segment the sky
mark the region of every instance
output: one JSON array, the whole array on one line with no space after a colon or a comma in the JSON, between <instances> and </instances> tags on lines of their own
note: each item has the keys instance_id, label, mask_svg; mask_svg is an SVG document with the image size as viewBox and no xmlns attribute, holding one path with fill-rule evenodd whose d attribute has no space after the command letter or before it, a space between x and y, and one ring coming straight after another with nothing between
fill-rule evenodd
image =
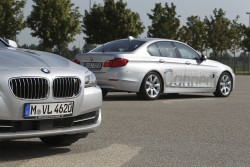
<instances>
[{"instance_id":1,"label":"sky","mask_svg":"<svg viewBox=\"0 0 250 167\"><path fill-rule=\"evenodd\" d=\"M134 12L138 12L145 27L144 31L140 37L146 37L147 31L147 27L151 24L151 20L148 18L147 13L151 13L152 14L151 10L155 8L155 3L160 3L164 4L167 2L168 4L173 3L175 4L176 8L177 15L181 15L180 16L181 25L185 25L188 17L192 15L198 15L202 19L213 14L213 11L216 7L217 9L222 8L226 13L226 17L231 20L235 19L238 14L240 17L239 22L248 26L250 23L249 15L246 14L246 12L250 12L250 0L171 0L173 1L165 0L122 0L127 3L127 8L131 9ZM17 36L18 42L21 45L26 44L30 45L31 44L38 44L39 40L40 39L30 36L31 30L26 28ZM85 10L89 10L90 4L93 5L94 3L99 4L99 3L103 4L103 0L72 0L70 1L76 5L74 6L79 6L80 11L83 16ZM75 41L69 45L70 48L74 46L81 47L81 49L85 42L83 41L84 34L80 34L75 37ZM32 0L25 0L27 1L26 5L24 9L24 13L25 17L29 15L32 9L32 4L33 4Z\"/></svg>"}]
</instances>

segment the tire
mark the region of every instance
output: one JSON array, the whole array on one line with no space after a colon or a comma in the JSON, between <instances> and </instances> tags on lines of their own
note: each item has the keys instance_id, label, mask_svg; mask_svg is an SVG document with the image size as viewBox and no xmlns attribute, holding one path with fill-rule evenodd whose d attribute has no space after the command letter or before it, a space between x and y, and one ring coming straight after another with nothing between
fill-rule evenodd
<instances>
[{"instance_id":1,"label":"tire","mask_svg":"<svg viewBox=\"0 0 250 167\"><path fill-rule=\"evenodd\" d=\"M108 90L106 89L102 89L102 95L103 99L108 93Z\"/></svg>"},{"instance_id":2,"label":"tire","mask_svg":"<svg viewBox=\"0 0 250 167\"><path fill-rule=\"evenodd\" d=\"M155 72L149 72L144 78L141 85L140 90L137 94L140 98L147 100L154 100L158 99L162 91L162 80L159 74Z\"/></svg>"},{"instance_id":3,"label":"tire","mask_svg":"<svg viewBox=\"0 0 250 167\"><path fill-rule=\"evenodd\" d=\"M84 134L67 135L50 136L46 137L41 137L40 140L46 144L53 147L62 147L69 146L74 143L78 141L80 138L84 138L87 137L88 133Z\"/></svg>"},{"instance_id":4,"label":"tire","mask_svg":"<svg viewBox=\"0 0 250 167\"><path fill-rule=\"evenodd\" d=\"M218 97L228 97L230 94L232 90L233 86L233 81L231 75L227 72L223 72L225 73L222 73L219 79L217 84L216 91L214 93L215 96Z\"/></svg>"}]
</instances>

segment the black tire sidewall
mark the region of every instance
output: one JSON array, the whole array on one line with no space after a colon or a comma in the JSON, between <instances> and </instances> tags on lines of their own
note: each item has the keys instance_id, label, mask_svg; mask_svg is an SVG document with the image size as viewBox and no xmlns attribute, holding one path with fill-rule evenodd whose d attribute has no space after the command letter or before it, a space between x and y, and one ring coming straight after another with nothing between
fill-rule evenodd
<instances>
[{"instance_id":1,"label":"black tire sidewall","mask_svg":"<svg viewBox=\"0 0 250 167\"><path fill-rule=\"evenodd\" d=\"M220 76L217 83L216 92L214 92L214 95L218 97L227 97L231 94L233 85L233 81L231 75L227 72L223 72ZM220 85L221 79L226 75L229 77L232 84L231 87L231 89L228 95L224 95L221 91Z\"/></svg>"},{"instance_id":2,"label":"black tire sidewall","mask_svg":"<svg viewBox=\"0 0 250 167\"><path fill-rule=\"evenodd\" d=\"M108 93L108 90L106 89L101 89L102 91L102 95L103 99Z\"/></svg>"},{"instance_id":3,"label":"black tire sidewall","mask_svg":"<svg viewBox=\"0 0 250 167\"><path fill-rule=\"evenodd\" d=\"M162 79L161 78L159 74L155 72L149 72L144 78L141 85L140 90L141 91L137 94L142 98L148 100L154 100L158 99L162 91L163 87ZM148 78L150 75L154 75L157 76L158 80L159 78L160 86L160 90L157 96L153 97L151 97L147 94L146 89L146 82Z\"/></svg>"}]
</instances>

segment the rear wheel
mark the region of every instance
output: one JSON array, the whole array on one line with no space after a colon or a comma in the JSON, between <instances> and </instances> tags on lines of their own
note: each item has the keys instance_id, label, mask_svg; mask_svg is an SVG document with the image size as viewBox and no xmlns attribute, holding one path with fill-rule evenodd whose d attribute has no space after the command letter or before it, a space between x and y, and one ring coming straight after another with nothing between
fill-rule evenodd
<instances>
[{"instance_id":1,"label":"rear wheel","mask_svg":"<svg viewBox=\"0 0 250 167\"><path fill-rule=\"evenodd\" d=\"M88 133L84 133L86 134L82 134L66 135L51 136L45 137L41 137L40 140L46 144L53 147L60 147L69 146L74 143L78 141L80 138L84 138L87 137Z\"/></svg>"},{"instance_id":2,"label":"rear wheel","mask_svg":"<svg viewBox=\"0 0 250 167\"><path fill-rule=\"evenodd\" d=\"M139 96L144 99L149 100L154 100L159 98L160 94L162 91L162 83L161 78L159 74L155 72L149 72L144 78L142 83L141 86L140 91L136 94Z\"/></svg>"},{"instance_id":3,"label":"rear wheel","mask_svg":"<svg viewBox=\"0 0 250 167\"><path fill-rule=\"evenodd\" d=\"M232 90L233 83L231 75L227 72L223 72L225 73L222 73L218 81L216 91L214 93L215 96L220 97L225 97L229 96Z\"/></svg>"}]
</instances>

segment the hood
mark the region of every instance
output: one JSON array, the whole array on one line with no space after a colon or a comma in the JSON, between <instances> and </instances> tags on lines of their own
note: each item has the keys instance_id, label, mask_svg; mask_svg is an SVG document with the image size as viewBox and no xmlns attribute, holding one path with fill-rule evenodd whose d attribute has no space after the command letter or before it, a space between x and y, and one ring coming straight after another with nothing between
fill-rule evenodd
<instances>
[{"instance_id":1,"label":"hood","mask_svg":"<svg viewBox=\"0 0 250 167\"><path fill-rule=\"evenodd\" d=\"M223 71L226 70L230 71L232 74L233 72L232 68L227 65L224 64L220 62L213 60L208 59L205 61L212 65L218 67L220 67Z\"/></svg>"},{"instance_id":2,"label":"hood","mask_svg":"<svg viewBox=\"0 0 250 167\"><path fill-rule=\"evenodd\" d=\"M209 63L217 66L224 65L223 63L213 60L209 59L205 60L208 62L209 62Z\"/></svg>"},{"instance_id":3,"label":"hood","mask_svg":"<svg viewBox=\"0 0 250 167\"><path fill-rule=\"evenodd\" d=\"M50 53L39 51L28 50L12 48L0 48L0 70L5 69L27 68L32 68L36 67L43 68L41 67L52 68L56 67L59 68L69 68L70 64L70 61L65 58L61 57L61 56Z\"/></svg>"},{"instance_id":4,"label":"hood","mask_svg":"<svg viewBox=\"0 0 250 167\"><path fill-rule=\"evenodd\" d=\"M205 61L210 62L208 63L216 66L223 66L228 67L228 66L220 62L214 60L208 59Z\"/></svg>"}]
</instances>

